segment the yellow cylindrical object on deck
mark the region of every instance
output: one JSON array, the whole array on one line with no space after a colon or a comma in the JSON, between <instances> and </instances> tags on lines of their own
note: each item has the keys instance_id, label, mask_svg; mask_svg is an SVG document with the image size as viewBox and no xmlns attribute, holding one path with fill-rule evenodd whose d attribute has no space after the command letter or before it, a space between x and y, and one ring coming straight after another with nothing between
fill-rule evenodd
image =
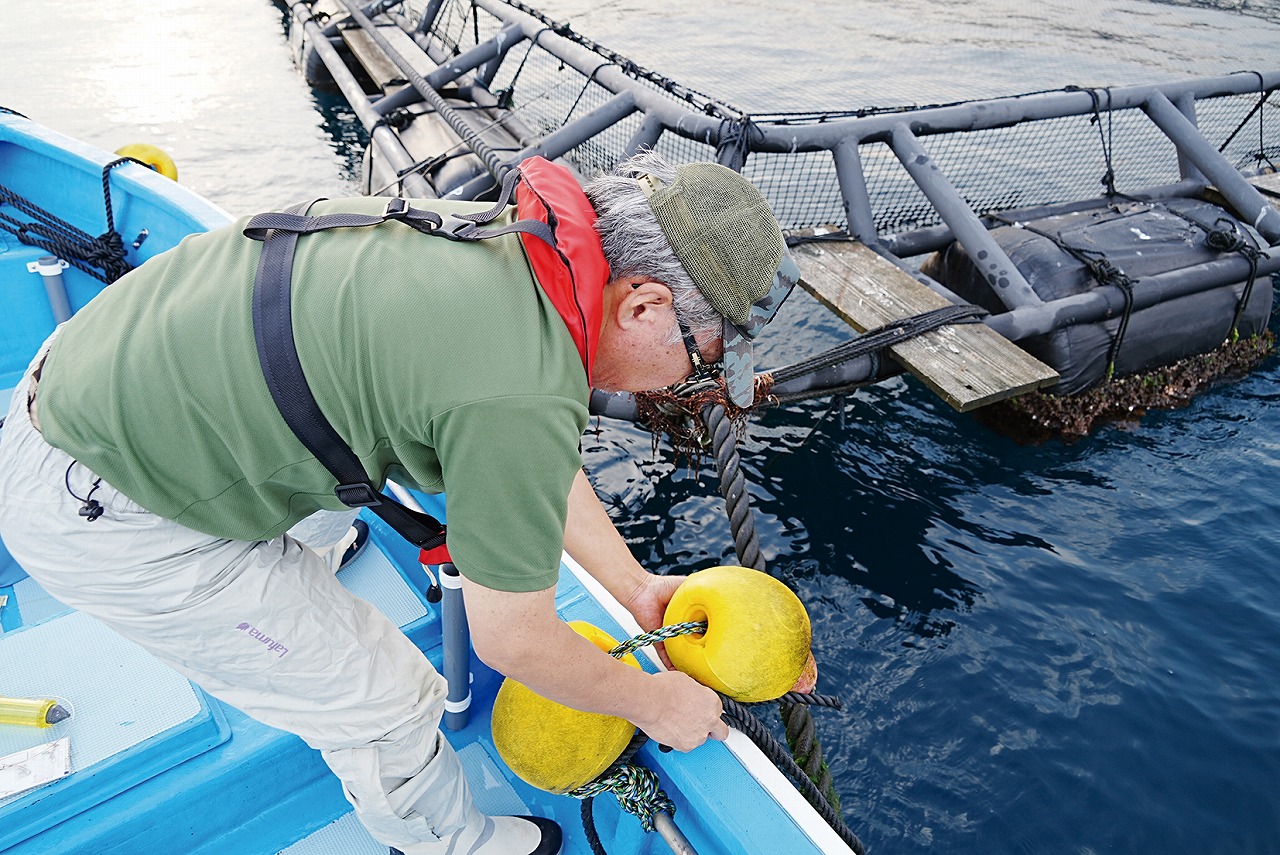
<instances>
[{"instance_id":1,"label":"yellow cylindrical object on deck","mask_svg":"<svg viewBox=\"0 0 1280 855\"><path fill-rule=\"evenodd\" d=\"M492 712L492 734L497 751L510 768L527 783L552 793L566 793L593 780L619 757L635 733L635 726L623 718L573 709L542 697L517 681L507 678L499 689ZM606 652L619 644L607 633L585 621L572 621L567 625ZM635 668L641 667L633 654L629 654L620 660Z\"/></svg>"},{"instance_id":2,"label":"yellow cylindrical object on deck","mask_svg":"<svg viewBox=\"0 0 1280 855\"><path fill-rule=\"evenodd\" d=\"M663 617L665 625L704 620L709 624L704 634L685 635L667 640L664 645L673 665L698 681L741 702L771 701L795 687L810 657L811 627L807 612L797 596L781 582L763 573L746 567L722 566L695 572L676 590Z\"/></svg>"},{"instance_id":3,"label":"yellow cylindrical object on deck","mask_svg":"<svg viewBox=\"0 0 1280 855\"><path fill-rule=\"evenodd\" d=\"M0 697L0 725L17 725L47 728L69 717L69 713L54 699L33 699Z\"/></svg>"}]
</instances>

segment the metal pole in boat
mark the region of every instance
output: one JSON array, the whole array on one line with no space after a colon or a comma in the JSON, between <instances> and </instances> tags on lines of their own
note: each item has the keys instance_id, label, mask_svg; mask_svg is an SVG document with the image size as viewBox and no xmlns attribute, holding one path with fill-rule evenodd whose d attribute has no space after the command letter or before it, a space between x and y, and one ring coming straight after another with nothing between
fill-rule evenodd
<instances>
[{"instance_id":1,"label":"metal pole in boat","mask_svg":"<svg viewBox=\"0 0 1280 855\"><path fill-rule=\"evenodd\" d=\"M443 722L450 730L460 730L468 724L471 699L470 636L462 590L461 576L453 563L448 562L441 564L423 565L424 570L439 580L443 655L443 673L448 685ZM412 510L423 512L423 508L408 490L399 484L389 480L386 487L399 502ZM432 601L431 593L427 600Z\"/></svg>"},{"instance_id":2,"label":"metal pole in boat","mask_svg":"<svg viewBox=\"0 0 1280 855\"><path fill-rule=\"evenodd\" d=\"M50 255L41 257L36 261L28 263L27 267L29 272L41 274L56 324L60 324L69 319L72 313L66 288L62 275L62 270L69 266L67 262Z\"/></svg>"},{"instance_id":3,"label":"metal pole in boat","mask_svg":"<svg viewBox=\"0 0 1280 855\"><path fill-rule=\"evenodd\" d=\"M470 640L460 574L452 563L438 565L438 576L443 594L442 608L443 666L448 688L443 721L450 730L460 730L468 724L471 699L470 684Z\"/></svg>"},{"instance_id":4,"label":"metal pole in boat","mask_svg":"<svg viewBox=\"0 0 1280 855\"><path fill-rule=\"evenodd\" d=\"M656 811L652 818L654 828L675 855L698 855L696 850L676 825L672 817L664 811Z\"/></svg>"}]
</instances>

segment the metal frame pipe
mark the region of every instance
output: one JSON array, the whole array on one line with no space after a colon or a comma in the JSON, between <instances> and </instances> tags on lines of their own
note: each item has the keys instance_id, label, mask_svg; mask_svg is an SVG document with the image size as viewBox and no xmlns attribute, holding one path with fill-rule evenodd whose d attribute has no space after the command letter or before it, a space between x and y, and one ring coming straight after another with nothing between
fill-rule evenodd
<instances>
[{"instance_id":1,"label":"metal frame pipe","mask_svg":"<svg viewBox=\"0 0 1280 855\"><path fill-rule=\"evenodd\" d=\"M762 133L753 139L752 150L785 153L831 149L848 136L861 142L888 141L898 123L906 121L916 136L1005 127L1039 119L1089 114L1095 111L1095 100L1088 89L1050 92L878 115L824 118L821 123L803 124L792 118L785 124L756 119L756 128ZM600 66L601 54L548 29L543 20L496 0L476 0L476 5L500 21L518 27L525 38L538 38L539 47L616 94L629 88L635 91L637 108L660 121L663 127L687 138L713 145L718 145L725 117L740 118L734 109L717 103L718 116L686 107L610 65ZM1206 79L1192 79L1161 84L1107 89L1107 104L1114 110L1143 107L1155 91L1175 100L1189 95L1193 99L1251 93L1280 87L1280 70L1260 73L1242 72Z\"/></svg>"},{"instance_id":2,"label":"metal frame pipe","mask_svg":"<svg viewBox=\"0 0 1280 855\"><path fill-rule=\"evenodd\" d=\"M1184 180L1194 180L1206 185L1210 182L1187 156L1183 150L1175 146L1178 162L1180 177ZM1191 124L1198 125L1197 118L1196 99L1188 93L1184 92L1179 94L1172 102Z\"/></svg>"},{"instance_id":3,"label":"metal frame pipe","mask_svg":"<svg viewBox=\"0 0 1280 855\"><path fill-rule=\"evenodd\" d=\"M1280 244L1280 214L1241 174L1226 158L1201 135L1198 130L1163 93L1157 91L1152 93L1145 107L1146 113L1174 144L1216 187L1242 218L1248 222L1273 245Z\"/></svg>"},{"instance_id":4,"label":"metal frame pipe","mask_svg":"<svg viewBox=\"0 0 1280 855\"><path fill-rule=\"evenodd\" d=\"M656 146L665 129L660 120L646 114L639 127L625 146L624 155L629 157L637 153L642 149L647 148L651 149Z\"/></svg>"},{"instance_id":5,"label":"metal frame pipe","mask_svg":"<svg viewBox=\"0 0 1280 855\"><path fill-rule=\"evenodd\" d=\"M371 142L383 156L389 165L401 178L402 187L407 194L423 198L435 197L436 193L424 177L412 171L415 161L405 148L394 130L381 123L382 117L372 107L362 88L336 50L323 35L307 4L300 2L294 4L292 12L303 23L305 36L330 73L338 87L369 134ZM297 11L301 6L302 14Z\"/></svg>"},{"instance_id":6,"label":"metal frame pipe","mask_svg":"<svg viewBox=\"0 0 1280 855\"><path fill-rule=\"evenodd\" d=\"M539 136L511 111L501 107L498 98L491 93L485 84L477 80L469 73L463 73L451 81L446 77L438 78L444 81L438 84L433 76L448 71L452 74L453 66L449 68L430 73L424 78L439 89L449 82L456 82L458 97L490 110L489 120L502 127L516 139L521 146L531 145ZM422 96L413 87L405 87L387 98L400 100L392 100L384 107L382 100L375 103L375 108L384 113L401 106L423 102ZM411 24L404 16L388 11L386 16L412 37L429 61L436 62L427 46L422 43L429 41L425 36L415 35ZM521 41L522 37L507 39L507 47L499 49L503 57L508 49ZM518 36L518 28L510 30L513 36ZM502 37L501 33L493 38Z\"/></svg>"},{"instance_id":7,"label":"metal frame pipe","mask_svg":"<svg viewBox=\"0 0 1280 855\"><path fill-rule=\"evenodd\" d=\"M874 212L871 205L858 144L853 138L845 138L831 150L849 232L852 236L866 244L878 240Z\"/></svg>"},{"instance_id":8,"label":"metal frame pipe","mask_svg":"<svg viewBox=\"0 0 1280 855\"><path fill-rule=\"evenodd\" d=\"M539 143L522 149L504 162L492 176L478 176L447 194L448 199L473 199L503 180L508 172L528 157L537 156L554 159L563 155L578 145L606 129L635 111L634 99L630 91L616 95L603 105L543 138Z\"/></svg>"},{"instance_id":9,"label":"metal frame pipe","mask_svg":"<svg viewBox=\"0 0 1280 855\"><path fill-rule=\"evenodd\" d=\"M1004 251L990 235L985 226L953 186L944 176L905 123L900 123L892 135L891 143L893 151L916 183L957 237L962 247L975 266L993 287L993 291L1009 309L1038 305L1043 302Z\"/></svg>"},{"instance_id":10,"label":"metal frame pipe","mask_svg":"<svg viewBox=\"0 0 1280 855\"><path fill-rule=\"evenodd\" d=\"M850 134L860 141L888 141L893 129L905 119L916 136L1011 126L1025 121L1093 113L1095 101L1087 89L1036 94L870 116L825 119L819 124L797 124L793 118L784 125L757 120L756 125L764 134L753 141L752 150L788 153L832 148ZM665 127L690 139L717 145L724 116L713 116L683 107L613 67L597 72L595 80L613 92L635 87L639 109L661 119ZM1260 73L1242 72L1215 78L1185 80L1162 84L1108 89L1108 102L1112 109L1141 108L1154 90L1175 98L1187 92L1196 98L1248 93L1280 87L1280 70ZM540 46L587 77L599 68L599 54L567 38L550 32ZM528 38L546 30L546 25L537 18L495 0L475 0L478 6L501 21L518 22ZM720 105L726 113L737 113L729 107Z\"/></svg>"},{"instance_id":11,"label":"metal frame pipe","mask_svg":"<svg viewBox=\"0 0 1280 855\"><path fill-rule=\"evenodd\" d=\"M501 29L494 37L459 55L448 59L423 78L431 89L438 90L470 73L480 66L506 54L516 44L525 39L518 26L509 25ZM375 108L384 115L394 109L424 100L422 93L415 87L407 87L379 101Z\"/></svg>"},{"instance_id":12,"label":"metal frame pipe","mask_svg":"<svg viewBox=\"0 0 1280 855\"><path fill-rule=\"evenodd\" d=\"M1095 111L1089 89L1032 94L883 114L848 118L828 117L812 124L800 124L792 117L784 124L770 122L767 116L755 118L761 134L753 142L753 150L785 153L820 150L834 147L842 139L852 135L861 142L887 142L896 126L906 121L914 135L921 137L957 132L995 129L1038 120L1091 114ZM1262 87L1257 73L1245 72L1214 78L1185 80L1168 83L1109 89L1109 103L1112 110L1142 109L1155 92L1173 100L1188 94L1196 100L1227 95L1251 94L1280 87L1280 71L1262 72Z\"/></svg>"}]
</instances>

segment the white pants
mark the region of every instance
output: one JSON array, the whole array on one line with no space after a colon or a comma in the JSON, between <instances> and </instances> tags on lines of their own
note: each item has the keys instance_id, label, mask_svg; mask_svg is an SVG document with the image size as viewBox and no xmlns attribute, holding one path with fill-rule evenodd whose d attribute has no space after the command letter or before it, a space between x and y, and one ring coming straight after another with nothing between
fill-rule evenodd
<instances>
[{"instance_id":1,"label":"white pants","mask_svg":"<svg viewBox=\"0 0 1280 855\"><path fill-rule=\"evenodd\" d=\"M0 438L0 535L18 563L56 599L97 618L215 696L260 721L296 734L322 753L365 826L380 841L408 852L435 853L434 843L463 827L485 823L474 804L456 755L438 730L447 691L445 681L391 621L369 604L349 593L333 576L341 551L334 542L349 528L350 514L311 521L311 535L333 538L319 545L327 558L289 534L264 542L231 541L205 535L150 513L104 482L92 489L97 476L48 443L32 425L26 405L29 372L15 392ZM105 512L92 523L78 513L83 504L68 488L101 503Z\"/></svg>"}]
</instances>

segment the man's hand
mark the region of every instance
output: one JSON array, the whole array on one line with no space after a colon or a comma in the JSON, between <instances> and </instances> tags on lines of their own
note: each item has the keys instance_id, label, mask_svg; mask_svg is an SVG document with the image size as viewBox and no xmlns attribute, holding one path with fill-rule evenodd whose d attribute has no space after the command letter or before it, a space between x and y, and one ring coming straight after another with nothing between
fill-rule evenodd
<instances>
[{"instance_id":1,"label":"man's hand","mask_svg":"<svg viewBox=\"0 0 1280 855\"><path fill-rule=\"evenodd\" d=\"M650 675L650 679L655 681L659 696L665 699L661 718L651 722L633 722L651 738L660 744L685 752L698 747L709 738L723 741L727 738L729 728L721 717L723 710L720 698L710 689L698 683L682 672L670 671Z\"/></svg>"},{"instance_id":2,"label":"man's hand","mask_svg":"<svg viewBox=\"0 0 1280 855\"><path fill-rule=\"evenodd\" d=\"M637 622L646 632L662 627L666 608L675 591L687 577L683 576L661 576L645 573L630 595L621 602L635 618Z\"/></svg>"},{"instance_id":3,"label":"man's hand","mask_svg":"<svg viewBox=\"0 0 1280 855\"><path fill-rule=\"evenodd\" d=\"M617 532L584 473L580 471L576 477L568 498L568 513L565 536L565 550L630 611L643 630L650 631L662 626L665 609L674 591L684 580L684 576L656 576L648 572L636 561L622 537ZM654 649L668 669L672 666L663 646L659 643Z\"/></svg>"},{"instance_id":4,"label":"man's hand","mask_svg":"<svg viewBox=\"0 0 1280 855\"><path fill-rule=\"evenodd\" d=\"M663 625L665 610L675 591L687 577L683 576L659 576L646 572L629 597L621 602L646 632L654 630ZM653 644L653 649L668 670L674 667L662 643Z\"/></svg>"}]
</instances>

